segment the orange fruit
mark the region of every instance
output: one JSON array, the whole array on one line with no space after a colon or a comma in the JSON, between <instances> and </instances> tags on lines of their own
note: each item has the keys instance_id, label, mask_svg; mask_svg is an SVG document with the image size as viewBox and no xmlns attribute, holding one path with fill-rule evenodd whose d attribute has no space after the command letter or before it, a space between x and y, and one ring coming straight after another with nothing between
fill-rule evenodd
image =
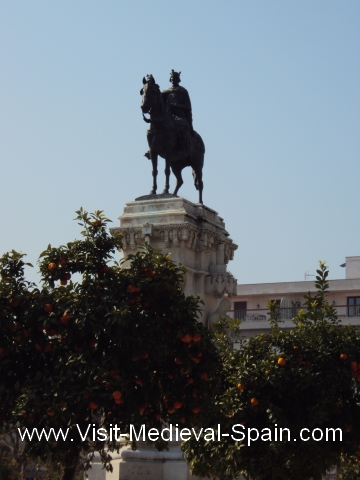
<instances>
[{"instance_id":1,"label":"orange fruit","mask_svg":"<svg viewBox=\"0 0 360 480\"><path fill-rule=\"evenodd\" d=\"M177 358L174 359L174 360L177 365L182 365L183 363L183 361L181 359Z\"/></svg>"},{"instance_id":2,"label":"orange fruit","mask_svg":"<svg viewBox=\"0 0 360 480\"><path fill-rule=\"evenodd\" d=\"M174 408L176 409L180 409L182 406L182 402L178 401L175 401L173 405Z\"/></svg>"},{"instance_id":3,"label":"orange fruit","mask_svg":"<svg viewBox=\"0 0 360 480\"><path fill-rule=\"evenodd\" d=\"M203 372L199 375L200 379L205 380L209 377L208 376L206 372Z\"/></svg>"},{"instance_id":4,"label":"orange fruit","mask_svg":"<svg viewBox=\"0 0 360 480\"><path fill-rule=\"evenodd\" d=\"M192 408L192 412L196 414L199 413L200 409L197 405L196 407Z\"/></svg>"},{"instance_id":5,"label":"orange fruit","mask_svg":"<svg viewBox=\"0 0 360 480\"><path fill-rule=\"evenodd\" d=\"M237 386L238 389L241 390L245 390L246 388L247 387L243 384L239 383Z\"/></svg>"},{"instance_id":6,"label":"orange fruit","mask_svg":"<svg viewBox=\"0 0 360 480\"><path fill-rule=\"evenodd\" d=\"M66 312L65 312L60 319L60 321L62 324L66 324L70 319L70 317L68 313Z\"/></svg>"},{"instance_id":7,"label":"orange fruit","mask_svg":"<svg viewBox=\"0 0 360 480\"><path fill-rule=\"evenodd\" d=\"M293 350L298 350L299 347L295 345L293 346Z\"/></svg>"},{"instance_id":8,"label":"orange fruit","mask_svg":"<svg viewBox=\"0 0 360 480\"><path fill-rule=\"evenodd\" d=\"M346 353L341 353L340 356L340 360L345 361L346 361L348 357Z\"/></svg>"},{"instance_id":9,"label":"orange fruit","mask_svg":"<svg viewBox=\"0 0 360 480\"><path fill-rule=\"evenodd\" d=\"M187 383L188 385L189 383L189 385L194 383L194 382L193 378L188 378Z\"/></svg>"},{"instance_id":10,"label":"orange fruit","mask_svg":"<svg viewBox=\"0 0 360 480\"><path fill-rule=\"evenodd\" d=\"M193 341L195 342L199 342L201 339L201 335L198 333L196 333L192 338Z\"/></svg>"},{"instance_id":11,"label":"orange fruit","mask_svg":"<svg viewBox=\"0 0 360 480\"><path fill-rule=\"evenodd\" d=\"M135 381L136 384L141 385L142 385L143 381L141 380L143 379L137 378Z\"/></svg>"},{"instance_id":12,"label":"orange fruit","mask_svg":"<svg viewBox=\"0 0 360 480\"><path fill-rule=\"evenodd\" d=\"M286 364L286 360L284 358L280 357L277 362L279 366L285 366Z\"/></svg>"},{"instance_id":13,"label":"orange fruit","mask_svg":"<svg viewBox=\"0 0 360 480\"><path fill-rule=\"evenodd\" d=\"M50 406L47 410L47 415L50 416L54 416L55 414L51 407Z\"/></svg>"},{"instance_id":14,"label":"orange fruit","mask_svg":"<svg viewBox=\"0 0 360 480\"><path fill-rule=\"evenodd\" d=\"M53 307L52 304L46 304L44 307L44 311L47 313L51 313L53 311Z\"/></svg>"},{"instance_id":15,"label":"orange fruit","mask_svg":"<svg viewBox=\"0 0 360 480\"><path fill-rule=\"evenodd\" d=\"M62 266L66 265L67 261L68 260L64 257L61 257L60 259L60 263Z\"/></svg>"},{"instance_id":16,"label":"orange fruit","mask_svg":"<svg viewBox=\"0 0 360 480\"><path fill-rule=\"evenodd\" d=\"M89 408L94 410L98 408L98 406L95 402L91 401L90 403L89 401Z\"/></svg>"},{"instance_id":17,"label":"orange fruit","mask_svg":"<svg viewBox=\"0 0 360 480\"><path fill-rule=\"evenodd\" d=\"M352 371L356 371L358 369L358 365L356 361L352 361L354 362L351 362L350 367Z\"/></svg>"},{"instance_id":18,"label":"orange fruit","mask_svg":"<svg viewBox=\"0 0 360 480\"><path fill-rule=\"evenodd\" d=\"M57 269L57 264L54 262L52 262L48 264L48 270L51 271Z\"/></svg>"},{"instance_id":19,"label":"orange fruit","mask_svg":"<svg viewBox=\"0 0 360 480\"><path fill-rule=\"evenodd\" d=\"M168 410L168 414L169 413L171 414L175 412L175 408L169 408Z\"/></svg>"},{"instance_id":20,"label":"orange fruit","mask_svg":"<svg viewBox=\"0 0 360 480\"><path fill-rule=\"evenodd\" d=\"M120 399L122 396L122 392L118 391L114 391L112 395L114 399Z\"/></svg>"},{"instance_id":21,"label":"orange fruit","mask_svg":"<svg viewBox=\"0 0 360 480\"><path fill-rule=\"evenodd\" d=\"M67 285L67 280L63 279L60 280L60 285L64 286Z\"/></svg>"},{"instance_id":22,"label":"orange fruit","mask_svg":"<svg viewBox=\"0 0 360 480\"><path fill-rule=\"evenodd\" d=\"M181 341L185 343L189 343L192 339L192 338L190 334L186 334L181 337Z\"/></svg>"},{"instance_id":23,"label":"orange fruit","mask_svg":"<svg viewBox=\"0 0 360 480\"><path fill-rule=\"evenodd\" d=\"M101 220L97 220L99 219L92 221L91 224L92 224L94 228L99 228L101 225Z\"/></svg>"},{"instance_id":24,"label":"orange fruit","mask_svg":"<svg viewBox=\"0 0 360 480\"><path fill-rule=\"evenodd\" d=\"M250 401L251 405L256 406L259 404L259 400L258 399L254 397L253 399L252 397Z\"/></svg>"}]
</instances>

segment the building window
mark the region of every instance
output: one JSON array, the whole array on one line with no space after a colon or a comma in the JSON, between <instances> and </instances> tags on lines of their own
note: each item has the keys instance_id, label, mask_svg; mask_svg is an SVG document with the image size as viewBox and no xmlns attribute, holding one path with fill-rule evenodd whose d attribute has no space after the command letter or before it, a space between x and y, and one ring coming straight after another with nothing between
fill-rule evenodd
<instances>
[{"instance_id":1,"label":"building window","mask_svg":"<svg viewBox=\"0 0 360 480\"><path fill-rule=\"evenodd\" d=\"M247 302L245 301L241 301L239 302L234 302L234 317L237 319L241 320L245 320L247 307Z\"/></svg>"},{"instance_id":2,"label":"building window","mask_svg":"<svg viewBox=\"0 0 360 480\"><path fill-rule=\"evenodd\" d=\"M269 301L272 303L276 302L275 303L276 305L280 307L281 303L281 299L274 299Z\"/></svg>"},{"instance_id":3,"label":"building window","mask_svg":"<svg viewBox=\"0 0 360 480\"><path fill-rule=\"evenodd\" d=\"M360 316L360 298L359 296L357 297L349 297L347 298L348 314L349 317L358 316Z\"/></svg>"}]
</instances>

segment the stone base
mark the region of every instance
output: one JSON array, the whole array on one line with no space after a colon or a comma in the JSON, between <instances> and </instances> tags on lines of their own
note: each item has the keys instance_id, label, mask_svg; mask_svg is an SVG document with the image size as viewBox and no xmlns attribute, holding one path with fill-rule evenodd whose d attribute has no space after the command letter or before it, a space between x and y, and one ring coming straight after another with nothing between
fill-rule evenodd
<instances>
[{"instance_id":1,"label":"stone base","mask_svg":"<svg viewBox=\"0 0 360 480\"><path fill-rule=\"evenodd\" d=\"M227 269L227 264L232 258L237 247L230 238L222 218L212 209L201 204L195 204L183 198L174 196L170 194L140 197L135 201L126 204L123 215L119 217L120 221L120 227L110 229L113 235L122 234L124 244L123 251L125 256L130 253L136 253L141 245L147 242L154 248L170 254L173 261L183 265L187 268L184 289L185 295L199 295L205 304L203 312L202 321L206 324L209 315L216 310L223 294L236 295L236 280Z\"/></svg>"},{"instance_id":2,"label":"stone base","mask_svg":"<svg viewBox=\"0 0 360 480\"><path fill-rule=\"evenodd\" d=\"M136 198L135 201L148 200L156 200L168 198L178 198L178 196L173 194L168 194L170 193L164 194L150 194L142 196Z\"/></svg>"},{"instance_id":3,"label":"stone base","mask_svg":"<svg viewBox=\"0 0 360 480\"><path fill-rule=\"evenodd\" d=\"M182 455L178 442L170 442L169 451L160 452L153 447L147 445L142 442L138 442L138 448L135 452L129 447L123 447L119 454L111 453L112 459L113 472L107 472L102 467L99 456L95 456L91 469L86 472L88 476L89 480L198 480L198 477L193 476L189 473L187 463L182 459Z\"/></svg>"}]
</instances>

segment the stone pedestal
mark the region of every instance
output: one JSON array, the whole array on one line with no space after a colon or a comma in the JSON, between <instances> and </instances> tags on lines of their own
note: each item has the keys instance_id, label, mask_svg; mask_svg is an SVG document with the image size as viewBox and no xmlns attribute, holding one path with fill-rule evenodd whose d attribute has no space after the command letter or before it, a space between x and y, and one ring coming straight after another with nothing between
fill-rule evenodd
<instances>
[{"instance_id":1,"label":"stone pedestal","mask_svg":"<svg viewBox=\"0 0 360 480\"><path fill-rule=\"evenodd\" d=\"M199 295L204 302L202 320L207 326L210 315L219 312L218 308L224 294L236 295L236 280L227 269L227 264L232 258L237 247L230 238L222 218L212 209L200 204L195 204L183 198L168 194L166 195L151 195L139 198L126 204L123 215L119 216L121 226L110 229L113 235L120 233L123 235L123 253L125 257L131 253L136 253L141 245L147 242L154 248L170 254L173 261L186 267L187 271L184 284L184 294L189 295ZM183 459L178 442L169 442L169 451L158 452L155 448L140 442L136 451L123 447L119 455L115 455L112 462L114 470L113 474L105 473L96 457L93 463L93 469L88 472L89 480L193 480L197 478L190 475L187 464Z\"/></svg>"},{"instance_id":2,"label":"stone pedestal","mask_svg":"<svg viewBox=\"0 0 360 480\"><path fill-rule=\"evenodd\" d=\"M113 234L122 233L124 240L124 256L136 252L141 244L148 242L152 247L171 254L172 260L185 266L187 270L184 288L185 295L199 295L205 304L202 317L203 323L207 324L209 315L216 310L222 297L226 292L229 296L236 295L236 280L227 269L227 264L232 258L237 247L230 238L223 220L215 211L208 207L200 204L195 204L183 198L168 195L152 195L141 197L135 201L126 204L123 215L120 216L120 227L110 229Z\"/></svg>"}]
</instances>

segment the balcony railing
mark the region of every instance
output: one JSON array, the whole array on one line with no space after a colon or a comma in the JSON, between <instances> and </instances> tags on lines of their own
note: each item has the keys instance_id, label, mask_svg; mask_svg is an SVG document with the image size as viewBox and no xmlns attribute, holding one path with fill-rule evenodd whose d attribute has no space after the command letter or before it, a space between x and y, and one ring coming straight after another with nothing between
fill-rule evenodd
<instances>
[{"instance_id":1,"label":"balcony railing","mask_svg":"<svg viewBox=\"0 0 360 480\"><path fill-rule=\"evenodd\" d=\"M245 322L248 321L265 321L269 320L269 309L248 309L246 310L233 310L228 313L231 318L235 318ZM340 305L342 306L335 306L336 312L339 318L343 318L360 317L360 306ZM295 317L296 313L300 310L306 310L306 307L294 307L290 308L279 308L279 320L290 320Z\"/></svg>"}]
</instances>

